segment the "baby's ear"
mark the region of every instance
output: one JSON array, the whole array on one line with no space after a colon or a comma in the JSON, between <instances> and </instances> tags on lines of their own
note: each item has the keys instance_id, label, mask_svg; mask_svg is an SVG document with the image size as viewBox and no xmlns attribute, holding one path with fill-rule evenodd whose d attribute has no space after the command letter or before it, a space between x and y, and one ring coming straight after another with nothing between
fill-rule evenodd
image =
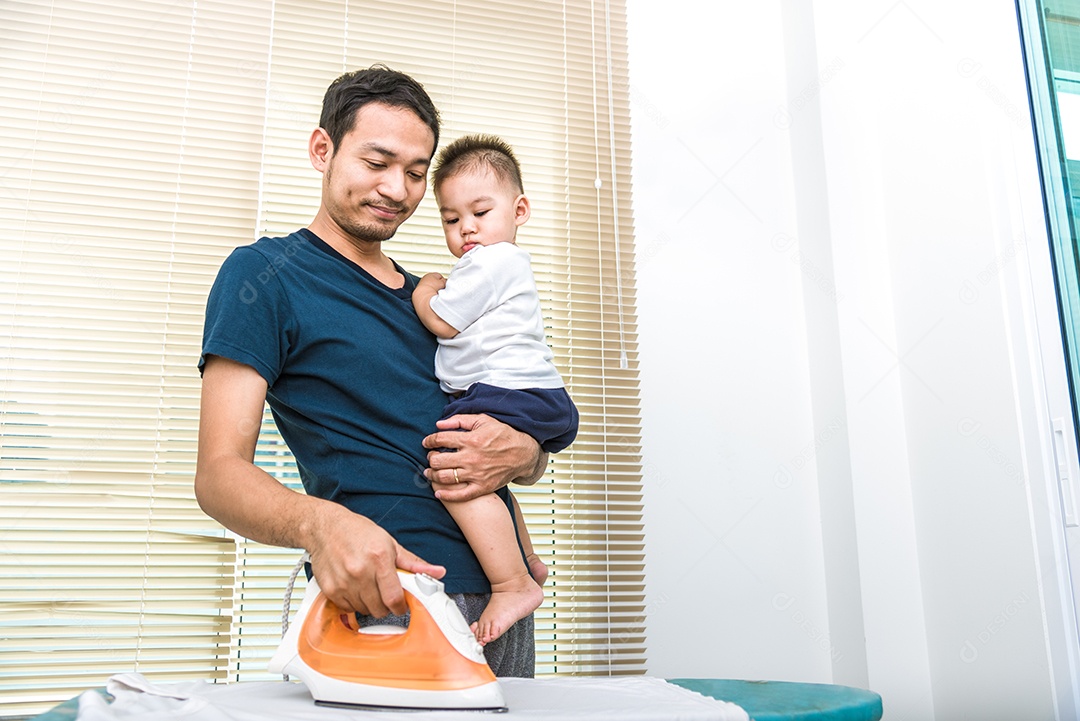
<instances>
[{"instance_id":1,"label":"baby's ear","mask_svg":"<svg viewBox=\"0 0 1080 721\"><path fill-rule=\"evenodd\" d=\"M515 217L515 226L520 226L527 222L531 214L531 210L528 198L523 193L516 198L514 207Z\"/></svg>"}]
</instances>

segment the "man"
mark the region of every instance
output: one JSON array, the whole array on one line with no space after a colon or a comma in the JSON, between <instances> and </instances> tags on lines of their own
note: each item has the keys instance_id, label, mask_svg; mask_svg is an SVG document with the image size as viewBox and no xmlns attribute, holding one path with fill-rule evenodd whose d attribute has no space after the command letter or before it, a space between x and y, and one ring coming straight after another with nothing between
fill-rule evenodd
<instances>
[{"instance_id":1,"label":"man","mask_svg":"<svg viewBox=\"0 0 1080 721\"><path fill-rule=\"evenodd\" d=\"M236 533L263 543L307 549L319 587L342 609L379 617L407 610L395 568L442 577L471 623L480 616L489 587L476 558L442 504L497 491L508 503L507 482L534 483L542 474L547 458L533 439L487 416L460 416L436 423L446 402L434 373L435 340L416 317L410 298L417 279L384 254L381 246L414 211L425 193L428 167L438 142L438 113L423 88L407 75L377 66L339 77L326 91L320 125L309 138L309 159L322 176L321 206L309 227L283 238L268 238L235 250L223 265L209 297L200 369L203 375L196 495L203 510ZM264 400L268 402L282 434L296 458L307 495L292 492L253 463ZM496 675L532 676L533 634L530 615L484 650Z\"/></svg>"}]
</instances>

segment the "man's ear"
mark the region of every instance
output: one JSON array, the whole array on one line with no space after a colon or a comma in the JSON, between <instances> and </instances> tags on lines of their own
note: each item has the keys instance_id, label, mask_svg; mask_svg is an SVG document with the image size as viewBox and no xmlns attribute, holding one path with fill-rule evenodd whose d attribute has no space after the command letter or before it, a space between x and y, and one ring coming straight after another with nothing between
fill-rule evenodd
<instances>
[{"instance_id":1,"label":"man's ear","mask_svg":"<svg viewBox=\"0 0 1080 721\"><path fill-rule=\"evenodd\" d=\"M309 156L311 164L319 173L325 173L333 153L333 144L328 134L323 128L319 127L313 131L309 141Z\"/></svg>"},{"instance_id":2,"label":"man's ear","mask_svg":"<svg viewBox=\"0 0 1080 721\"><path fill-rule=\"evenodd\" d=\"M531 215L531 210L528 198L523 193L516 198L514 208L515 217L514 220L515 226L520 226L527 222Z\"/></svg>"}]
</instances>

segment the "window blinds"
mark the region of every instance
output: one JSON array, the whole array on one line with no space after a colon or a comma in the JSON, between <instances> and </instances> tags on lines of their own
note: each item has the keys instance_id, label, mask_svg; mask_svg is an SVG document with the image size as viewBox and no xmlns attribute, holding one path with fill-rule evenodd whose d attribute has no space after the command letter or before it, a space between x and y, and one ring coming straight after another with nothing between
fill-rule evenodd
<instances>
[{"instance_id":1,"label":"window blinds","mask_svg":"<svg viewBox=\"0 0 1080 721\"><path fill-rule=\"evenodd\" d=\"M518 240L533 256L551 346L582 416L581 434L534 487L515 489L538 551L552 570L537 621L538 673L641 673L643 669L643 557L624 7L620 2L537 2L524 13L519 3L146 0L22 2L0 4L0 219L0 408L0 544L6 561L0 575L0 716L34 713L126 670L162 679L261 680L280 631L281 595L298 551L261 546L231 535L200 512L192 494L198 410L197 361L206 293L222 260L234 246L307 225L317 208L319 181L305 154L326 85L342 71L381 62L421 79L443 114L445 143L467 132L499 133L517 148L534 213ZM450 268L431 194L386 250L414 274ZM255 460L285 483L300 488L295 466L267 412Z\"/></svg>"}]
</instances>

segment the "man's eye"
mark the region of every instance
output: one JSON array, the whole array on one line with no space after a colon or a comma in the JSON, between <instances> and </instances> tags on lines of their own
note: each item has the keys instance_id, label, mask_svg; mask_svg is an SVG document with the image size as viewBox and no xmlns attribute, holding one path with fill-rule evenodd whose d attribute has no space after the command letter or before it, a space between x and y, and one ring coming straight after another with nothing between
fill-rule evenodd
<instances>
[{"instance_id":1,"label":"man's eye","mask_svg":"<svg viewBox=\"0 0 1080 721\"><path fill-rule=\"evenodd\" d=\"M423 180L425 176L424 175L423 173L410 172L409 175L412 179L417 180Z\"/></svg>"},{"instance_id":2,"label":"man's eye","mask_svg":"<svg viewBox=\"0 0 1080 721\"><path fill-rule=\"evenodd\" d=\"M370 161L366 161L370 168L375 169L383 169L387 166L385 164L376 161L372 161L368 160Z\"/></svg>"}]
</instances>

